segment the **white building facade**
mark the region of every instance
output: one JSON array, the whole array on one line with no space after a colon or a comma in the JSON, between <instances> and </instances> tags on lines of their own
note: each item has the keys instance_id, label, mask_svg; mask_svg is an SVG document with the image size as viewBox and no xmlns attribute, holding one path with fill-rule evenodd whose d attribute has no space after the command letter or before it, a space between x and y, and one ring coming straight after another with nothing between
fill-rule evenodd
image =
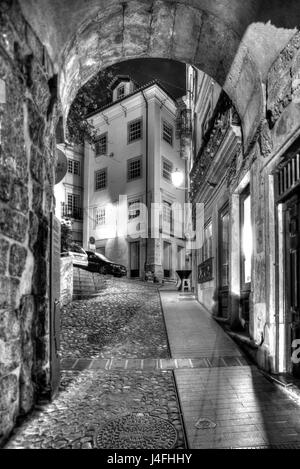
<instances>
[{"instance_id":1,"label":"white building facade","mask_svg":"<svg viewBox=\"0 0 300 469\"><path fill-rule=\"evenodd\" d=\"M55 185L54 189L55 199L55 214L60 221L64 220L69 222L72 232L72 237L74 241L81 245L83 241L83 179L84 181L83 174L84 168L83 159L84 157L82 145L74 145L62 144L60 146L67 159L67 171L65 176L62 181Z\"/></svg>"},{"instance_id":2,"label":"white building facade","mask_svg":"<svg viewBox=\"0 0 300 469\"><path fill-rule=\"evenodd\" d=\"M181 157L180 138L176 131L177 103L156 81L140 88L135 88L135 84L127 77L117 77L111 85L113 92L113 102L91 115L89 119L96 129L98 136L95 147L85 143L84 156L84 196L83 247L87 249L91 247L104 254L109 258L126 266L130 277L143 277L145 272L151 272L158 278L176 279L176 270L186 268L185 242L180 219L176 221L175 211L183 210L186 199L185 187L177 189L172 185L171 174L177 169L186 174L186 160Z\"/></svg>"}]
</instances>

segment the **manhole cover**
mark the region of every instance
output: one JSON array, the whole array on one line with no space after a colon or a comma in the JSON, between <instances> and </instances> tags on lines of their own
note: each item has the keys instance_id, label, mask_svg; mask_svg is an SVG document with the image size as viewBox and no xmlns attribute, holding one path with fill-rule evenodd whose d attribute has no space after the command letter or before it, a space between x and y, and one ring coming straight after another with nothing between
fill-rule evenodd
<instances>
[{"instance_id":1,"label":"manhole cover","mask_svg":"<svg viewBox=\"0 0 300 469\"><path fill-rule=\"evenodd\" d=\"M174 448L177 438L177 432L174 426L166 420L161 418L143 414L130 414L108 422L101 431L96 434L95 441L96 448L107 449L170 449Z\"/></svg>"}]
</instances>

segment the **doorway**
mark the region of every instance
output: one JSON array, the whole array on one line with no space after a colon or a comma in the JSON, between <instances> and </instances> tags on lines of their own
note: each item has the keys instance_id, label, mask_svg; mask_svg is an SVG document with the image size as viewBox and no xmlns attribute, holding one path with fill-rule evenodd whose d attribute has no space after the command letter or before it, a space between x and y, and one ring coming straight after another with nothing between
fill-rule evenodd
<instances>
[{"instance_id":1,"label":"doorway","mask_svg":"<svg viewBox=\"0 0 300 469\"><path fill-rule=\"evenodd\" d=\"M219 316L226 318L228 315L228 302L229 280L229 207L227 203L226 206L221 209L219 213L219 246L218 248L219 256L218 260L219 264L219 273L218 277L219 285Z\"/></svg>"},{"instance_id":2,"label":"doorway","mask_svg":"<svg viewBox=\"0 0 300 469\"><path fill-rule=\"evenodd\" d=\"M296 193L292 195L289 199L285 201L283 209L284 219L284 230L285 250L284 257L285 289L286 333L287 355L288 361L287 366L287 370L295 376L300 378L300 361L295 352L299 345L300 335L300 263L299 259L300 253L300 188L298 188Z\"/></svg>"},{"instance_id":3,"label":"doorway","mask_svg":"<svg viewBox=\"0 0 300 469\"><path fill-rule=\"evenodd\" d=\"M163 245L163 263L164 277L166 278L170 278L171 274L171 244L167 242L164 242Z\"/></svg>"},{"instance_id":4,"label":"doorway","mask_svg":"<svg viewBox=\"0 0 300 469\"><path fill-rule=\"evenodd\" d=\"M177 246L177 270L183 270L185 267L184 246Z\"/></svg>"},{"instance_id":5,"label":"doorway","mask_svg":"<svg viewBox=\"0 0 300 469\"><path fill-rule=\"evenodd\" d=\"M140 243L139 241L137 242L131 242L130 245L130 277L132 278L136 278L140 276Z\"/></svg>"},{"instance_id":6,"label":"doorway","mask_svg":"<svg viewBox=\"0 0 300 469\"><path fill-rule=\"evenodd\" d=\"M250 185L248 185L240 195L240 241L241 239L240 248L240 294L241 316L242 325L245 331L249 331L249 306L251 287L252 261L252 234L251 211L251 202Z\"/></svg>"}]
</instances>

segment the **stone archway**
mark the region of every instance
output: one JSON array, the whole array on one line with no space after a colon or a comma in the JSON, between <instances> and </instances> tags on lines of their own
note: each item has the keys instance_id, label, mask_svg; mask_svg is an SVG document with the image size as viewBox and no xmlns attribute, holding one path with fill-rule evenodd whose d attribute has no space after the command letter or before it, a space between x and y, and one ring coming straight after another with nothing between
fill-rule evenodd
<instances>
[{"instance_id":1,"label":"stone archway","mask_svg":"<svg viewBox=\"0 0 300 469\"><path fill-rule=\"evenodd\" d=\"M261 119L264 97L264 83L266 75L272 63L294 33L299 17L296 1L292 1L289 7L291 14L287 16L281 2L273 0L267 4L258 0L248 0L244 2L219 0L212 2L205 0L111 0L90 0L87 7L79 0L68 0L64 2L43 0L38 3L34 0L20 0L25 15L31 22L46 46L60 74L60 91L65 117L71 103L80 87L99 70L120 61L143 57L166 58L182 61L194 65L209 75L220 84L231 99L241 117L244 137L245 150L254 138Z\"/></svg>"},{"instance_id":2,"label":"stone archway","mask_svg":"<svg viewBox=\"0 0 300 469\"><path fill-rule=\"evenodd\" d=\"M256 64L247 46L240 47L241 35L214 13L185 3L162 1L151 2L147 1L138 2L134 1L118 3L114 2L109 6L98 11L95 16L84 21L76 33L66 46L62 56L62 67L60 77L60 92L65 116L79 88L90 78L101 69L121 61L145 57L173 59L194 65L209 75L221 85L232 100L242 119L245 145L247 147L255 133L261 118L263 102L263 96L260 75Z\"/></svg>"},{"instance_id":3,"label":"stone archway","mask_svg":"<svg viewBox=\"0 0 300 469\"><path fill-rule=\"evenodd\" d=\"M173 59L193 64L211 76L222 86L233 102L242 119L245 149L252 143L263 115L265 82L270 67L294 34L300 22L299 0L290 0L288 10L281 1L239 0L134 0L91 0L84 2L79 0L4 0L0 4L1 35L0 40L0 80L6 84L6 97L8 106L4 106L0 162L1 183L0 187L1 279L1 322L0 349L5 357L0 379L1 411L0 440L7 437L18 415L28 413L38 396L43 395L49 386L49 342L48 305L49 219L53 204L53 182L55 162L55 130L60 108L55 102L57 89L61 99L64 118L79 88L100 69L122 60L146 57L157 57ZM54 75L58 76L58 87Z\"/></svg>"}]
</instances>

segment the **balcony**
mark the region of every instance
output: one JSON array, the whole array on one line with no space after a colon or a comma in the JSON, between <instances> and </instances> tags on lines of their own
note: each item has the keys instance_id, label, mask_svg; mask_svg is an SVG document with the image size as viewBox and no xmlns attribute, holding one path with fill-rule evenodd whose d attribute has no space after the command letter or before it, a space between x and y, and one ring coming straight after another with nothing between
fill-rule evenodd
<instances>
[{"instance_id":1,"label":"balcony","mask_svg":"<svg viewBox=\"0 0 300 469\"><path fill-rule=\"evenodd\" d=\"M62 217L68 219L81 220L83 219L82 212L82 208L80 207L69 207L65 204L62 204L62 211L61 213Z\"/></svg>"}]
</instances>

